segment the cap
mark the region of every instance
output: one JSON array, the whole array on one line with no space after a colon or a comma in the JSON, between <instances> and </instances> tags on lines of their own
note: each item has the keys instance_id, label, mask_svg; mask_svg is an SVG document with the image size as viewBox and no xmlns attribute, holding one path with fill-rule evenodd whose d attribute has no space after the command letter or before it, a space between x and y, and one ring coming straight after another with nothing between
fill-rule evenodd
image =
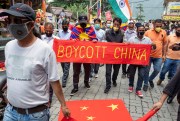
<instances>
[{"instance_id":1,"label":"cap","mask_svg":"<svg viewBox=\"0 0 180 121\"><path fill-rule=\"evenodd\" d=\"M78 21L79 19L79 23L87 23L87 16L85 15L81 15L83 16L79 16Z\"/></svg>"},{"instance_id":2,"label":"cap","mask_svg":"<svg viewBox=\"0 0 180 121\"><path fill-rule=\"evenodd\" d=\"M0 13L0 18L2 16L6 16L10 15L18 17L25 17L31 20L35 21L35 17L36 17L34 10L29 6L25 4L21 3L17 3L15 4L8 9L10 10L2 10L4 11Z\"/></svg>"}]
</instances>

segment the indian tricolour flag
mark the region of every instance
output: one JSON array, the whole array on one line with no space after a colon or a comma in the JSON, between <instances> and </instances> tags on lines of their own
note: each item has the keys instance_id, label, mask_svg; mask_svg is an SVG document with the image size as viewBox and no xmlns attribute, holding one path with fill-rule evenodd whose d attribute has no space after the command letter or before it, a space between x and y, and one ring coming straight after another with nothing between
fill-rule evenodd
<instances>
[{"instance_id":1,"label":"indian tricolour flag","mask_svg":"<svg viewBox=\"0 0 180 121\"><path fill-rule=\"evenodd\" d=\"M128 0L108 0L112 7L117 17L121 18L123 23L125 23L129 20L132 15L132 14L129 4Z\"/></svg>"}]
</instances>

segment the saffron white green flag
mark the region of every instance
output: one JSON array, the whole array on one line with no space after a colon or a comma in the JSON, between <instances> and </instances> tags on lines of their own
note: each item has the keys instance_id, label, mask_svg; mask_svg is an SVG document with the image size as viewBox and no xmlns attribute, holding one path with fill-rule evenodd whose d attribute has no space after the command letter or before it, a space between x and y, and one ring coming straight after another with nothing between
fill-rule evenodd
<instances>
[{"instance_id":1,"label":"saffron white green flag","mask_svg":"<svg viewBox=\"0 0 180 121\"><path fill-rule=\"evenodd\" d=\"M123 23L125 23L129 20L132 15L132 14L129 4L128 0L108 0L114 11L117 17L121 18Z\"/></svg>"}]
</instances>

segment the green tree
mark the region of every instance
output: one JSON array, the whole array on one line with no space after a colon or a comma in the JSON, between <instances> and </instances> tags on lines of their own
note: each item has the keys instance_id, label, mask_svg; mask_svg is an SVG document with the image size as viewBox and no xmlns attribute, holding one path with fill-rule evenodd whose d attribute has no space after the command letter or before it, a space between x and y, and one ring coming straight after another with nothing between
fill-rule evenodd
<instances>
[{"instance_id":1,"label":"green tree","mask_svg":"<svg viewBox=\"0 0 180 121\"><path fill-rule=\"evenodd\" d=\"M138 16L137 14L136 20L140 21L144 21L145 16L143 14L144 11L143 6L142 4L138 4L138 7L135 8L139 9Z\"/></svg>"}]
</instances>

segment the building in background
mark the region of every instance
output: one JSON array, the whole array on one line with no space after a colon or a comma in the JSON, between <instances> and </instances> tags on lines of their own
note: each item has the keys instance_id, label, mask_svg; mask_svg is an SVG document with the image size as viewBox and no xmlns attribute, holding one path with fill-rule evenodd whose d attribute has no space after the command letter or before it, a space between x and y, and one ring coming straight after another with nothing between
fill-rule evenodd
<instances>
[{"instance_id":1,"label":"building in background","mask_svg":"<svg viewBox=\"0 0 180 121\"><path fill-rule=\"evenodd\" d=\"M177 2L180 0L165 0L164 4L165 8L165 10L163 16L162 15L163 20L167 20L170 21L168 20L173 21L180 21L180 2Z\"/></svg>"}]
</instances>

